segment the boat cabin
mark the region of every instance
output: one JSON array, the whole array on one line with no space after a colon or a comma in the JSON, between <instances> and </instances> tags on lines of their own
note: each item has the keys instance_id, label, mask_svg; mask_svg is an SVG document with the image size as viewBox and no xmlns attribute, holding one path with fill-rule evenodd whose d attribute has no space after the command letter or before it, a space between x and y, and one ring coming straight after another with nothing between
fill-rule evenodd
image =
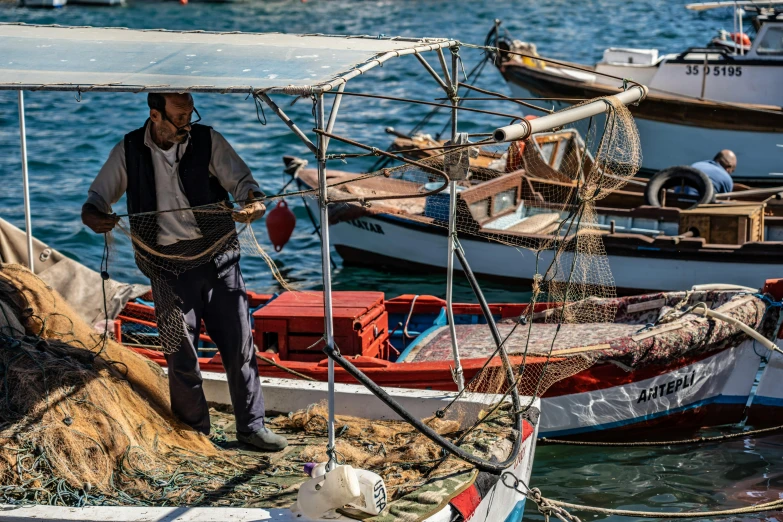
<instances>
[{"instance_id":1,"label":"boat cabin","mask_svg":"<svg viewBox=\"0 0 783 522\"><path fill-rule=\"evenodd\" d=\"M610 48L604 52L603 60L596 64L596 72L627 78L648 85L652 91L729 102L779 106L783 105L783 93L777 86L783 65L783 10L773 7L767 8L744 6L744 12L755 13L752 22L755 35L752 39L735 19L735 27L739 25L740 30L730 33L724 30L706 46L688 48L684 52L659 56L657 49Z\"/></svg>"}]
</instances>

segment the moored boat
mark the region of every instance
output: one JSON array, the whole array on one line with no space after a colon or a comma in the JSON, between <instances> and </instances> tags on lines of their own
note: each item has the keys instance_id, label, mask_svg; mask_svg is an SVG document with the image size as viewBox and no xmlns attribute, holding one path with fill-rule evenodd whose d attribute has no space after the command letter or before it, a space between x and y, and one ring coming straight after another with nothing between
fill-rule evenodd
<instances>
[{"instance_id":1,"label":"moored boat","mask_svg":"<svg viewBox=\"0 0 783 522\"><path fill-rule=\"evenodd\" d=\"M596 207L591 233L600 236L617 290L625 295L656 290L672 291L717 281L756 288L758 274L777 275L783 248L783 217L766 215L766 203L733 201L722 204L703 205L689 210L643 206L632 209ZM488 181L465 186L457 193L459 218L463 229L460 241L476 273L484 277L504 281L532 282L539 267L549 265L556 254L548 246L561 237L564 223L569 223L572 208L564 204L554 205L576 185L551 180L541 183L531 179L524 171L516 171ZM446 267L446 260L439 254L447 239L444 217L449 201L437 195L404 200L404 205L392 201L380 202L370 207L349 203L331 208L329 215L332 240L344 263L421 270ZM295 177L301 188L309 188L315 184L315 172L303 168ZM328 171L329 183L341 183L361 176L339 171ZM356 181L347 191L373 190L375 180ZM400 181L400 191L414 193L422 189L414 182ZM559 189L559 196L552 199L551 187ZM315 200L307 199L306 204L314 206ZM502 205L495 203L503 195Z\"/></svg>"},{"instance_id":2,"label":"moored boat","mask_svg":"<svg viewBox=\"0 0 783 522\"><path fill-rule=\"evenodd\" d=\"M630 430L650 439L661 436L654 428L686 430L741 421L765 349L754 349L754 342L722 322L689 314L676 318L698 302L708 302L717 312L725 312L771 336L769 324L762 326L767 304L745 291L692 290L570 304L568 308L599 307L616 310L615 323L551 324L551 319L562 312L548 303L537 304L531 325L518 326L518 319L525 314L526 304L491 304L503 336L515 331L506 341L513 364L524 358L529 378L521 387L535 389L542 397L541 436L620 437ZM406 295L387 300L378 292L336 292L334 296L340 349L380 386L456 390L444 300L431 296ZM326 361L319 348L323 310L319 305L320 293L296 292L278 296L253 294L254 333L261 376L326 380ZM454 314L462 367L469 383L494 350L478 305L454 304ZM116 319L115 328L125 344L164 366L165 358L155 348L154 309L147 304L132 301ZM221 372L222 362L205 330L202 334L202 369ZM338 382L353 383L353 377L338 368L334 376ZM489 363L499 368L498 360Z\"/></svg>"},{"instance_id":3,"label":"moored boat","mask_svg":"<svg viewBox=\"0 0 783 522\"><path fill-rule=\"evenodd\" d=\"M734 177L743 181L772 183L781 175L779 146L783 125L782 99L776 86L783 67L780 35L783 30L783 18L779 7L745 5L744 10L754 13L753 24L756 34L746 52L739 46L730 49L723 45L690 48L682 52L659 57L657 49L636 49L612 48L605 51L603 60L593 66L579 65L558 60L554 62L537 55L536 45L504 37L495 41L500 50L495 62L515 97L562 98L590 98L619 92L629 80L647 85L650 90L645 102L631 109L636 119L644 152L643 169L651 174L674 164L688 164L711 157L721 148L730 148L737 154L739 167ZM554 100L555 107L566 107L568 102ZM740 27L738 35L749 38Z\"/></svg>"}]
</instances>

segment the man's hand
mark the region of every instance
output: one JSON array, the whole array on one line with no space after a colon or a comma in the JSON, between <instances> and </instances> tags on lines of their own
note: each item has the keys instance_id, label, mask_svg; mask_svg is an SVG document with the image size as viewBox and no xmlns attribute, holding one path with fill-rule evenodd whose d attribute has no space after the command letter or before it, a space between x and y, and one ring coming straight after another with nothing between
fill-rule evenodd
<instances>
[{"instance_id":1,"label":"man's hand","mask_svg":"<svg viewBox=\"0 0 783 522\"><path fill-rule=\"evenodd\" d=\"M113 229L120 219L116 214L107 214L99 210L92 204L87 203L83 205L81 214L82 222L96 233L101 234L109 232Z\"/></svg>"},{"instance_id":2,"label":"man's hand","mask_svg":"<svg viewBox=\"0 0 783 522\"><path fill-rule=\"evenodd\" d=\"M251 201L253 202L246 203L242 209L234 212L232 216L234 221L248 224L260 218L265 214L266 208L264 204L260 201ZM251 190L248 195L248 199L253 199L264 196L261 194L255 193Z\"/></svg>"}]
</instances>

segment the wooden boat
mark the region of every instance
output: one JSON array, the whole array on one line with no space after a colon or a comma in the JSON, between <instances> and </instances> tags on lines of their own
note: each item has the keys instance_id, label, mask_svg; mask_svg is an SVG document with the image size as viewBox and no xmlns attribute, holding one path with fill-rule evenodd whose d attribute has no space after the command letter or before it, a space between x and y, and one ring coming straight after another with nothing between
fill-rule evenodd
<instances>
[{"instance_id":1,"label":"wooden boat","mask_svg":"<svg viewBox=\"0 0 783 522\"><path fill-rule=\"evenodd\" d=\"M780 274L779 261L783 251L783 217L766 215L766 203L730 202L703 206L692 209L641 207L631 209L596 207L596 223L590 226L602 239L610 269L618 292L626 295L659 290L671 291L716 281L755 288L760 274L772 277ZM543 245L552 241L561 221L568 218L568 207L560 205L555 209L546 200L545 192L538 192L522 170L466 187L457 194L461 220L460 241L475 273L489 279L530 284L539 266L547 266L553 259L553 250L534 251L507 246L517 240L520 246ZM329 209L330 231L335 248L345 263L423 271L446 268L446 259L440 255L448 240L441 215L429 211L444 196L436 195L423 198L378 202L370 208L349 202ZM315 170L301 169L295 178L301 188L312 188L316 182ZM359 175L338 171L327 171L328 183L346 181ZM496 195L510 190L513 196L502 208L490 204ZM351 183L351 190L374 190L373 178ZM471 205L485 205L488 210L477 217L469 209ZM406 193L415 193L418 189L414 182L399 181L413 186L404 188ZM502 235L503 244L489 239ZM315 206L315 200L307 199L306 204ZM639 270L639 263L643 260L645 270ZM561 183L549 181L546 186Z\"/></svg>"},{"instance_id":2,"label":"wooden boat","mask_svg":"<svg viewBox=\"0 0 783 522\"><path fill-rule=\"evenodd\" d=\"M738 180L771 183L781 175L779 145L783 131L783 98L777 85L783 66L783 52L780 35L783 31L783 16L781 9L773 7L745 6L746 11L754 13L753 25L757 33L747 51L719 46L690 48L680 53L658 57L657 49L606 49L603 60L593 66L539 60L534 44L503 38L496 40L501 51L495 62L515 97L568 98L590 98L615 93L623 88L623 77L647 85L650 91L644 102L631 108L636 120L644 153L643 169L650 174L672 165L689 165L696 161L712 158L719 149L730 148L738 155L738 170L732 175ZM568 102L554 101L555 107L564 108ZM509 54L502 50L517 52L525 56Z\"/></svg>"},{"instance_id":3,"label":"wooden boat","mask_svg":"<svg viewBox=\"0 0 783 522\"><path fill-rule=\"evenodd\" d=\"M524 157L510 159L507 151L499 152L497 148L477 147L477 154L469 159L473 182L497 178L504 174L521 170L524 181L537 198L559 204L548 195L562 193L558 188L576 185L576 181L568 175L567 169L561 172L571 152L576 150L585 157L588 165L592 165L592 155L585 148L583 140L576 129L537 134L526 142L537 149L540 158L537 162L546 164L551 168L543 173L540 168L528 168ZM676 191L678 184L656 195L655 200L650 195L655 189L649 185L656 179L655 173L652 178L639 176L630 177L622 188L609 191L601 201L602 206L610 208L631 209L651 204L656 200L660 206L688 209L696 206L701 198ZM712 203L719 202L736 201L766 203L765 214L783 217L783 186L756 188L740 183L735 183L733 192L713 195ZM442 140L435 140L427 134L420 134L410 137L398 135L389 149L409 158L432 162L441 152L438 148L446 143Z\"/></svg>"},{"instance_id":4,"label":"wooden boat","mask_svg":"<svg viewBox=\"0 0 783 522\"><path fill-rule=\"evenodd\" d=\"M520 326L506 343L513 364L519 364L526 350L526 372L536 381L550 369L548 389L542 389L541 437L570 436L608 438L623 437L628 430L648 439L658 437L663 432L650 428L689 430L703 426L740 422L765 349L758 349L728 324L691 316L656 326L650 326L678 304L684 309L697 302L706 302L756 328L768 307L758 298L741 291L696 291L663 293L571 304L615 308L615 323L562 324L557 336L551 318L559 310L546 303L536 304L531 330ZM444 300L427 295L405 295L386 300L379 292L334 292L336 342L344 355L382 387L454 390L450 342ZM250 294L260 374L264 377L306 378L324 381L327 374L326 360L318 345L323 333L323 310L320 293L301 292L276 295ZM494 349L478 304L454 304L455 323L466 382L475 376ZM142 301L130 302L114 323L115 334L125 344L163 366L166 360L155 347L154 308ZM503 335L511 331L527 305L495 304L490 306ZM201 369L222 372L222 362L206 331L202 332ZM350 375L336 367L335 380L345 383L354 382ZM497 356L490 364L499 369Z\"/></svg>"},{"instance_id":5,"label":"wooden boat","mask_svg":"<svg viewBox=\"0 0 783 522\"><path fill-rule=\"evenodd\" d=\"M252 92L274 107L270 94L316 93L323 109L323 92L340 89L354 77L399 56L431 52L458 46L459 41L443 39L344 37L267 34L160 31L153 33L128 29L0 24L0 45L8 56L0 67L0 90L18 90L25 200L26 241L20 241L29 270L68 268L61 254L33 241L28 193L28 175L23 90L138 92L144 90L179 92ZM474 453L448 442L421 421L457 398L455 393L392 390L391 395L365 379L362 386L296 382L265 379L264 388L268 409L286 413L324 399L328 402L324 434L315 444L335 447L334 413L363 416L371 420L391 418L393 412L451 454L471 464L457 489L439 477L412 488L417 497L404 499L405 506L416 508L389 515L396 520L520 520L524 509L525 491L508 485L529 482L536 436L539 401L534 397L519 397L514 390L509 408L514 419L514 444L502 435ZM106 506L107 497L86 495L94 485L80 481L81 495L60 493L70 478L22 484L25 505L0 505L3 520L69 520L92 521L117 520L247 520L303 521L350 518L335 511L357 503L375 508L373 514L384 507L381 488L362 496L350 469L338 477L338 487L356 483L321 512L329 487L321 488L320 477L328 483L331 471L311 478L288 463L284 474L302 479L290 488L280 487L267 497L253 491L255 509L199 508L188 503L205 502L204 495L166 497L164 506L142 507L132 496L118 497L125 506ZM466 409L466 420L456 418L462 405L450 412L457 423L464 434L494 405L505 409L505 397L488 394L470 394L459 399ZM126 299L129 287L119 292L103 273L97 285L73 285L66 277L52 278L74 293L112 291L101 296L105 322L112 318L108 311L117 299ZM204 373L207 398L226 406L229 402L225 376ZM329 246L327 237L322 244L325 273L322 303L330 303ZM223 485L241 489L243 475L224 477L214 491L214 503L222 502ZM63 64L60 56L77 55L87 44L100 67L86 60ZM321 322L329 347L334 347L331 307L325 307ZM326 144L314 145L278 107L276 111L313 150L325 152ZM310 486L311 514L302 508L302 484ZM287 47L299 50L293 70L290 56L282 56L279 50ZM331 363L352 369L351 363L332 351ZM183 74L195 56L193 48L198 50L199 69ZM186 476L178 469L171 482L155 481L161 489ZM288 451L301 463L301 446L291 445ZM87 459L96 451L91 443L89 452L73 452ZM278 469L274 458L260 467ZM524 413L516 408L518 400L530 407ZM112 61L120 52L134 59ZM337 466L336 451L326 455ZM153 473L140 463L139 473ZM48 493L55 481L58 494ZM337 115L336 107L330 113L331 123ZM57 506L35 504L49 500ZM20 341L5 347L18 349ZM22 72L15 63L27 64ZM316 128L326 130L324 120ZM101 449L102 444L88 437Z\"/></svg>"}]
</instances>

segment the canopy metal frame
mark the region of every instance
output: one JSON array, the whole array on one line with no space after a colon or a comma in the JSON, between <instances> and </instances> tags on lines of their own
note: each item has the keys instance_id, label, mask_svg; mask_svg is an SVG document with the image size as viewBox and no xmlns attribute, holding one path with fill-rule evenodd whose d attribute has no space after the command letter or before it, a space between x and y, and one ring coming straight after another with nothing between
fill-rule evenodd
<instances>
[{"instance_id":1,"label":"canopy metal frame","mask_svg":"<svg viewBox=\"0 0 783 522\"><path fill-rule=\"evenodd\" d=\"M454 141L458 132L459 42L455 40L390 38L389 40L422 44L379 54L329 81L309 86L285 86L254 90L251 86L239 86L218 89L212 86L194 86L174 89L166 85L85 85L63 84L36 85L0 83L0 90L18 90L18 95L26 228L29 266L33 270L32 247L32 234L27 165L26 131L23 90L42 91L113 92L132 92L251 93L265 102L315 156L317 161L321 228L321 248L324 310L324 339L329 349L334 350L330 244L328 212L329 203L326 179L327 150L331 134L336 122L344 88L347 82L395 57L413 54L451 100L451 136ZM598 101L565 112L540 118L531 123L523 120L519 123L498 129L494 133L495 140L499 142L526 137L535 132L541 132L593 114L605 112L608 106ZM453 355L455 361L454 378L460 390L465 387L453 325L452 294L456 228L456 181L449 180L450 195L447 274L447 311L451 328ZM316 117L315 142L270 98L269 93L314 97ZM328 470L336 465L334 422L335 409L334 398L334 359L328 357ZM428 51L437 51L444 78L440 76L420 54ZM641 100L647 91L641 87L634 93L627 91L616 96L625 104ZM324 93L336 90L328 120L325 114ZM450 72L443 52L443 48L450 48L452 55ZM378 39L368 35L349 38ZM154 30L164 33L179 31ZM233 33L211 33L216 34L237 34ZM309 36L330 36L326 35L304 35Z\"/></svg>"},{"instance_id":2,"label":"canopy metal frame","mask_svg":"<svg viewBox=\"0 0 783 522\"><path fill-rule=\"evenodd\" d=\"M348 81L363 74L393 58L412 54L416 56L438 83L452 98L452 138L456 137L457 128L458 44L456 40L441 39L413 47L380 54L328 82L306 87L297 86L255 90L249 86L239 86L220 90L209 86L195 86L176 92L207 93L251 93L264 101L314 155L317 162L321 229L321 255L323 286L324 320L324 339L328 347L335 349L334 341L330 245L328 211L329 205L326 176L326 156L330 138L323 134L332 132L336 123L344 88ZM26 230L29 268L33 271L32 246L33 241L28 183L26 132L23 92L27 90L34 91L76 91L80 93L95 92L171 92L171 86L87 85L65 85L61 84L35 85L20 84L11 86L5 84L0 86L0 90L17 90L19 94L19 116L24 193ZM299 96L311 95L315 98L316 130L315 142L296 124L270 96L271 92ZM328 470L337 465L335 449L334 359L328 358ZM452 303L454 232L455 234L456 184L450 181L451 202L450 207L449 261L447 273L448 285L447 291L449 316L453 324ZM437 50L446 80L442 79L420 54ZM336 91L327 121L325 115L324 92ZM454 348L455 366L455 380L459 374L459 389L464 385L456 344ZM442 48L450 48L452 53L452 70L450 76L443 53ZM395 41L422 42L420 39L394 38ZM367 36L360 36L355 38L374 38ZM307 36L331 36L327 35L302 35Z\"/></svg>"}]
</instances>

